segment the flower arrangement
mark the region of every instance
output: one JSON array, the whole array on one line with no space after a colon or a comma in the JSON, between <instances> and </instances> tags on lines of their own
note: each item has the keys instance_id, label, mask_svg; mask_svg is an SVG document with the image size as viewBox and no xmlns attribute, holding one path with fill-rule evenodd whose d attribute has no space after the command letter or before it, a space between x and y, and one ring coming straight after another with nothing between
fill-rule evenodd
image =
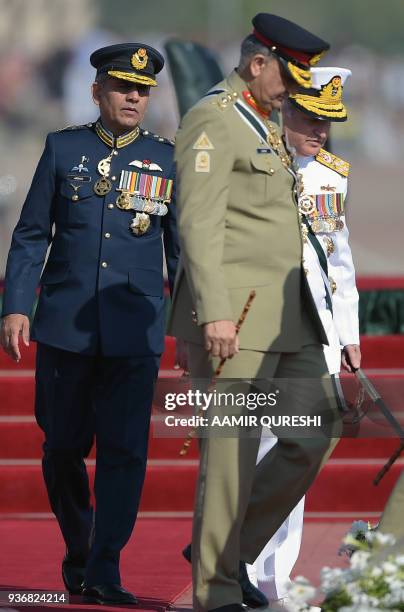
<instances>
[{"instance_id":1,"label":"flower arrangement","mask_svg":"<svg viewBox=\"0 0 404 612\"><path fill-rule=\"evenodd\" d=\"M323 595L324 599L321 605L322 612L382 612L388 610L392 612L404 612L404 561L403 546L397 546L395 538L391 535L379 532L361 521L353 524L352 529L344 539L345 546L341 549L350 556L350 566L346 568L333 568L325 567L321 572L321 584L318 590L302 577L296 578L290 586L288 608L289 612L308 612L313 609L310 603L316 596Z\"/></svg>"}]
</instances>

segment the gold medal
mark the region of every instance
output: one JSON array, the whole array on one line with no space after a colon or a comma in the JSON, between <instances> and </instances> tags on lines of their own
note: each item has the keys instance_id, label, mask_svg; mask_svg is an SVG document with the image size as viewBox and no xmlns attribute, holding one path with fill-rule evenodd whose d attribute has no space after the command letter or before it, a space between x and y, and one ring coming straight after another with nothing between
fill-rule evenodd
<instances>
[{"instance_id":1,"label":"gold medal","mask_svg":"<svg viewBox=\"0 0 404 612\"><path fill-rule=\"evenodd\" d=\"M323 240L326 247L328 257L335 252L335 245L332 239L333 238L325 237Z\"/></svg>"},{"instance_id":2,"label":"gold medal","mask_svg":"<svg viewBox=\"0 0 404 612\"><path fill-rule=\"evenodd\" d=\"M106 195L110 192L112 188L112 184L110 180L103 176L99 179L98 179L94 185L94 191L97 195L101 196L105 196Z\"/></svg>"},{"instance_id":3,"label":"gold medal","mask_svg":"<svg viewBox=\"0 0 404 612\"><path fill-rule=\"evenodd\" d=\"M341 219L337 219L335 223L336 223L336 231L341 231L344 227L344 223Z\"/></svg>"},{"instance_id":4,"label":"gold medal","mask_svg":"<svg viewBox=\"0 0 404 612\"><path fill-rule=\"evenodd\" d=\"M154 213L156 208L154 203L149 199L146 199L145 202L143 210L143 212L148 213Z\"/></svg>"},{"instance_id":5,"label":"gold medal","mask_svg":"<svg viewBox=\"0 0 404 612\"><path fill-rule=\"evenodd\" d=\"M321 218L313 221L311 226L314 233L331 233L335 231L336 227L336 223L335 219L331 218L323 219L325 218Z\"/></svg>"},{"instance_id":6,"label":"gold medal","mask_svg":"<svg viewBox=\"0 0 404 612\"><path fill-rule=\"evenodd\" d=\"M135 235L141 235L145 233L148 229L150 225L150 218L147 214L143 213L137 213L132 222L130 227Z\"/></svg>"},{"instance_id":7,"label":"gold medal","mask_svg":"<svg viewBox=\"0 0 404 612\"><path fill-rule=\"evenodd\" d=\"M110 170L111 163L111 159L110 157L108 158L102 159L98 164L97 168L99 173L104 177L108 177Z\"/></svg>"},{"instance_id":8,"label":"gold medal","mask_svg":"<svg viewBox=\"0 0 404 612\"><path fill-rule=\"evenodd\" d=\"M298 207L299 205L299 210L302 214L307 215L311 215L316 211L316 207L315 200L314 196L305 194L307 195L300 196Z\"/></svg>"},{"instance_id":9,"label":"gold medal","mask_svg":"<svg viewBox=\"0 0 404 612\"><path fill-rule=\"evenodd\" d=\"M329 233L336 231L336 220L333 218L329 218L328 220L327 218L328 229L324 230Z\"/></svg>"},{"instance_id":10,"label":"gold medal","mask_svg":"<svg viewBox=\"0 0 404 612\"><path fill-rule=\"evenodd\" d=\"M117 207L121 209L122 210L130 210L132 207L132 203L131 196L129 192L122 192L118 198L117 197L116 203Z\"/></svg>"},{"instance_id":11,"label":"gold medal","mask_svg":"<svg viewBox=\"0 0 404 612\"><path fill-rule=\"evenodd\" d=\"M318 233L322 231L322 227L323 221L322 219L316 219L312 222L311 227L314 233Z\"/></svg>"}]
</instances>

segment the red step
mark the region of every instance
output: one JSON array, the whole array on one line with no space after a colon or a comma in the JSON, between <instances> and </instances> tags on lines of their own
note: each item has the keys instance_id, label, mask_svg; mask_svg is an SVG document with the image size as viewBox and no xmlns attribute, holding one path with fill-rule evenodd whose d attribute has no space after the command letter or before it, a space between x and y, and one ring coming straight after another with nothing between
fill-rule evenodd
<instances>
[{"instance_id":1,"label":"red step","mask_svg":"<svg viewBox=\"0 0 404 612\"><path fill-rule=\"evenodd\" d=\"M0 376L0 416L22 415L31 416L34 414L34 377L32 373L15 376L15 375Z\"/></svg>"},{"instance_id":2,"label":"red step","mask_svg":"<svg viewBox=\"0 0 404 612\"><path fill-rule=\"evenodd\" d=\"M19 375L3 372L0 376L0 416L27 415L34 415L34 376L32 372L26 372ZM369 372L369 376L392 411L404 411L404 369L396 373L379 370L375 373ZM182 392L186 391L189 379L187 379L178 386L175 382L182 375L180 370L167 370L161 369L155 395L155 403L161 406L165 393L179 390ZM354 402L358 394L359 384L355 376L345 375L342 381L347 400Z\"/></svg>"},{"instance_id":3,"label":"red step","mask_svg":"<svg viewBox=\"0 0 404 612\"><path fill-rule=\"evenodd\" d=\"M42 453L43 433L33 419L28 422L17 417L12 420L0 421L0 459L41 459ZM378 459L388 458L398 446L398 438L346 438L340 441L333 454L334 459L350 458L359 459L369 458ZM149 445L149 458L161 460L166 459L179 459L184 437L165 438L159 437L154 437L152 428ZM198 442L194 440L189 449L186 459L198 459ZM90 457L95 458L95 448L93 448Z\"/></svg>"},{"instance_id":4,"label":"red step","mask_svg":"<svg viewBox=\"0 0 404 612\"><path fill-rule=\"evenodd\" d=\"M0 421L0 459L41 459L42 453L43 433L37 424L32 419L28 422L20 419L17 416L14 420ZM183 437L169 438L154 437L151 431L149 446L149 458L161 460L166 459L179 459L183 441ZM187 459L198 459L198 445L196 441L193 441L187 455ZM91 452L90 457L95 458L95 446Z\"/></svg>"},{"instance_id":5,"label":"red step","mask_svg":"<svg viewBox=\"0 0 404 612\"><path fill-rule=\"evenodd\" d=\"M22 370L30 370L35 368L35 362L36 344L35 342L31 342L29 347L21 346L21 360L17 365L4 351L0 349L0 370L11 370L15 371ZM165 350L163 354L160 367L163 369L169 369L174 366L175 356L175 338L166 335L165 342Z\"/></svg>"},{"instance_id":6,"label":"red step","mask_svg":"<svg viewBox=\"0 0 404 612\"><path fill-rule=\"evenodd\" d=\"M392 489L403 467L403 462L397 462L391 469L378 487L373 487L372 480L384 462L376 461L360 461L353 463L348 460L330 460L321 473L308 493L306 507L306 512L354 512L359 516L371 512L381 512ZM193 508L197 462L171 462L161 465L149 465L141 506L141 512L191 512ZM50 511L42 476L41 467L37 465L3 465L0 471L0 514L17 513L41 513ZM93 480L94 467L90 466L89 471Z\"/></svg>"}]
</instances>

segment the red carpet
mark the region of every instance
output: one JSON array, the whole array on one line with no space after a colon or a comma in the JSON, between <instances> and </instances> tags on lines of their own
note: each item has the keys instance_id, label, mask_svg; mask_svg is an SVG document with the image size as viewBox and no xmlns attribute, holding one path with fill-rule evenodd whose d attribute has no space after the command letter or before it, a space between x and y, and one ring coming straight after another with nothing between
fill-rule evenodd
<instances>
[{"instance_id":1,"label":"red carpet","mask_svg":"<svg viewBox=\"0 0 404 612\"><path fill-rule=\"evenodd\" d=\"M122 554L121 569L122 582L125 587L138 596L141 604L135 610L163 612L166 608L188 585L191 579L190 567L179 552L189 540L191 531L190 520L174 520L140 519L136 527L133 536ZM27 520L23 521L3 520L0 524L1 558L0 581L0 590L36 590L64 590L60 572L60 566L64 551L57 524L55 520ZM100 610L99 606L88 604L80 604L81 598L77 596L70 599L75 606L53 605L34 606L31 610L69 608L69 610ZM129 608L103 606L102 610L116 610ZM31 608L22 605L21 610L25 611Z\"/></svg>"}]
</instances>

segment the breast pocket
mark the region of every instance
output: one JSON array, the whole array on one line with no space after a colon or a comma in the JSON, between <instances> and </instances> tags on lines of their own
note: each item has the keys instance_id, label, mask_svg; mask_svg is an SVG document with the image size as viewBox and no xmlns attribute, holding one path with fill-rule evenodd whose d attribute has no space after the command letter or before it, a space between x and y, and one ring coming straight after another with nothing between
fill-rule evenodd
<instances>
[{"instance_id":1,"label":"breast pocket","mask_svg":"<svg viewBox=\"0 0 404 612\"><path fill-rule=\"evenodd\" d=\"M61 182L59 190L60 202L60 208L59 213L65 221L72 225L80 225L87 222L91 215L91 205L94 194L93 185L92 181L81 183L77 183L72 180L65 179Z\"/></svg>"},{"instance_id":2,"label":"breast pocket","mask_svg":"<svg viewBox=\"0 0 404 612\"><path fill-rule=\"evenodd\" d=\"M250 158L251 171L249 195L251 205L262 206L268 204L268 196L271 190L271 188L276 182L279 169L279 161L275 155L276 154L256 154Z\"/></svg>"}]
</instances>

